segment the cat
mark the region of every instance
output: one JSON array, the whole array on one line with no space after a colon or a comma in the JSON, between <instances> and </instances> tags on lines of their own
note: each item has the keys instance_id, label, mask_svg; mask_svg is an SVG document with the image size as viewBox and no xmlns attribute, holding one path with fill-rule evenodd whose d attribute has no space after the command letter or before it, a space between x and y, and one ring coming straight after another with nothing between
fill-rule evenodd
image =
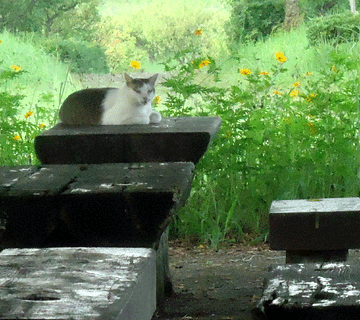
<instances>
[{"instance_id":1,"label":"cat","mask_svg":"<svg viewBox=\"0 0 360 320\"><path fill-rule=\"evenodd\" d=\"M159 74L154 75L149 78L133 78L125 73L124 76L126 82L124 88L94 88L84 89L73 93L66 98L61 107L59 113L60 119L63 124L72 125L101 125L144 124L156 124L160 122L162 117L160 113L152 110L151 103L155 95L155 83Z\"/></svg>"}]
</instances>

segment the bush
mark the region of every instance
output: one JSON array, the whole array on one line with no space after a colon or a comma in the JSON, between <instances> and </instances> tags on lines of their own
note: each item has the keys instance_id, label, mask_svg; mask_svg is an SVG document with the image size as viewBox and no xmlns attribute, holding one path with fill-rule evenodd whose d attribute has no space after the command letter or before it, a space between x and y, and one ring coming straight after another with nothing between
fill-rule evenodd
<instances>
[{"instance_id":1,"label":"bush","mask_svg":"<svg viewBox=\"0 0 360 320\"><path fill-rule=\"evenodd\" d=\"M306 70L299 71L292 83L284 84L279 75L290 72L286 68L288 61L286 55L279 53L273 56L273 66L267 70L242 68L238 74L239 82L224 88L220 85L212 86L197 83L196 79L205 72L217 82L218 69L215 61L209 58L206 66L199 60L174 68L170 62L166 64L166 71L176 70L175 75L161 84L170 89L164 103L166 107L165 115L219 115L223 121L220 134L198 165L191 195L187 205L180 212L175 227L178 236L195 237L203 241L209 240L214 247L227 238L240 239L246 232L266 235L269 206L273 200L359 196L360 182L357 175L360 164L359 132L359 62L356 54L351 55L345 51L333 52L322 58L328 62L327 66L315 74Z\"/></svg>"},{"instance_id":2,"label":"bush","mask_svg":"<svg viewBox=\"0 0 360 320\"><path fill-rule=\"evenodd\" d=\"M44 38L43 44L46 51L58 57L62 61L70 64L71 71L79 73L108 73L109 69L104 51L99 45L85 41L79 41L72 38L64 39L55 37L53 38Z\"/></svg>"},{"instance_id":3,"label":"bush","mask_svg":"<svg viewBox=\"0 0 360 320\"><path fill-rule=\"evenodd\" d=\"M354 15L349 12L343 13L316 18L308 22L308 27L307 34L310 44L313 45L317 44L321 42L328 42L333 44L337 44L345 42L358 41L359 39L359 35L360 15Z\"/></svg>"},{"instance_id":4,"label":"bush","mask_svg":"<svg viewBox=\"0 0 360 320\"><path fill-rule=\"evenodd\" d=\"M106 56L106 60L111 72L115 73L124 71L129 69L130 60L138 60L143 63L148 60L148 54L143 47L137 44L137 40L135 36L131 35L131 29L122 23L121 19L114 17L105 17L97 26L97 30L95 36L95 40L103 47L108 49L105 52Z\"/></svg>"},{"instance_id":5,"label":"bush","mask_svg":"<svg viewBox=\"0 0 360 320\"><path fill-rule=\"evenodd\" d=\"M268 36L274 29L284 21L285 13L285 0L257 0L253 1L241 0L232 0L230 3L232 7L231 16L228 26L231 36L231 40L237 43L251 40L255 41Z\"/></svg>"},{"instance_id":6,"label":"bush","mask_svg":"<svg viewBox=\"0 0 360 320\"><path fill-rule=\"evenodd\" d=\"M300 0L299 5L301 12L304 13L306 19L310 19L330 14L333 14L337 12L342 12L349 9L349 0Z\"/></svg>"},{"instance_id":7,"label":"bush","mask_svg":"<svg viewBox=\"0 0 360 320\"><path fill-rule=\"evenodd\" d=\"M109 65L112 70L122 71L127 69L131 60L141 61L144 66L146 62L158 62L170 56L175 52L181 51L185 47L191 46L197 51L203 54L218 57L226 56L228 52L226 41L227 35L224 26L229 16L228 10L221 4L212 6L202 1L194 1L186 0L178 2L167 0L158 0L154 1L144 1L138 6L131 4L131 10L124 10L124 14L117 17L105 16L99 24L96 41L108 49L106 53ZM204 30L198 36L194 36L195 30Z\"/></svg>"}]
</instances>

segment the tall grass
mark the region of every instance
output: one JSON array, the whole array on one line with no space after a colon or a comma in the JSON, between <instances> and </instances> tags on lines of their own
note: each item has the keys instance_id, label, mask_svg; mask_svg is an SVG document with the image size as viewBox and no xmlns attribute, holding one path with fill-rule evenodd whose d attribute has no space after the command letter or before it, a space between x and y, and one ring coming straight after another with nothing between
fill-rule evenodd
<instances>
[{"instance_id":1,"label":"tall grass","mask_svg":"<svg viewBox=\"0 0 360 320\"><path fill-rule=\"evenodd\" d=\"M179 218L174 225L175 232L181 236L197 238L202 241L208 240L215 247L223 240L241 238L246 233L258 234L262 240L266 238L268 210L273 200L286 199L358 196L360 188L358 173L360 163L359 134L359 88L360 80L358 56L360 47L358 43L342 44L335 48L329 45L309 46L306 40L305 28L301 28L288 33L278 33L263 42L238 48L239 57L219 66L213 59L207 68L198 68L198 62L205 57L180 67L174 77L164 84L168 89L165 109L168 114L183 115L217 115L222 117L223 123L219 137L198 165L192 193L188 204L179 214ZM288 59L283 63L276 60L276 54L280 50ZM243 75L238 71L242 69L248 69Z\"/></svg>"},{"instance_id":2,"label":"tall grass","mask_svg":"<svg viewBox=\"0 0 360 320\"><path fill-rule=\"evenodd\" d=\"M41 45L34 42L30 35L15 36L6 31L0 34L0 60L1 64L0 71L0 154L0 165L15 165L37 163L33 145L33 141L36 135L57 123L58 119L58 109L63 99L77 87L66 65L60 62L54 57L47 54L41 49Z\"/></svg>"}]
</instances>

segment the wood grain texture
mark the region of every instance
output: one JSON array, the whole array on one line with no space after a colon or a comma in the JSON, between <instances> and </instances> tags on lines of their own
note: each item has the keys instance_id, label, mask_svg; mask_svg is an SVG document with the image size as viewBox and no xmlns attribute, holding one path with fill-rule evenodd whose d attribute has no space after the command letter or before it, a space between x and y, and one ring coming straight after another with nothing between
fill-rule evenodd
<instances>
[{"instance_id":1,"label":"wood grain texture","mask_svg":"<svg viewBox=\"0 0 360 320\"><path fill-rule=\"evenodd\" d=\"M138 248L48 248L44 249L8 249L0 252L0 319L83 319L94 320L98 319L115 320L149 320L155 311L156 301L155 253L152 249Z\"/></svg>"},{"instance_id":2,"label":"wood grain texture","mask_svg":"<svg viewBox=\"0 0 360 320\"><path fill-rule=\"evenodd\" d=\"M345 250L355 248L360 248L360 198L332 198L328 199L302 200L294 200L274 201L271 206L269 215L270 231L270 243L271 249L278 250Z\"/></svg>"}]
</instances>

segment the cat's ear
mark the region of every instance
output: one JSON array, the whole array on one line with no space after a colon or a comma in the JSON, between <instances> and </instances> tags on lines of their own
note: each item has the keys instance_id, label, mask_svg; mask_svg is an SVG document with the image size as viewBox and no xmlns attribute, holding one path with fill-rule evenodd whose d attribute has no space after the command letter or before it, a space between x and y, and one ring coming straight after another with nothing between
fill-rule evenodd
<instances>
[{"instance_id":1,"label":"cat's ear","mask_svg":"<svg viewBox=\"0 0 360 320\"><path fill-rule=\"evenodd\" d=\"M157 74L153 75L153 76L149 78L149 84L153 86L154 86L158 76L158 74Z\"/></svg>"},{"instance_id":2,"label":"cat's ear","mask_svg":"<svg viewBox=\"0 0 360 320\"><path fill-rule=\"evenodd\" d=\"M124 78L127 86L128 86L132 83L133 79L131 76L126 73L124 73Z\"/></svg>"}]
</instances>

